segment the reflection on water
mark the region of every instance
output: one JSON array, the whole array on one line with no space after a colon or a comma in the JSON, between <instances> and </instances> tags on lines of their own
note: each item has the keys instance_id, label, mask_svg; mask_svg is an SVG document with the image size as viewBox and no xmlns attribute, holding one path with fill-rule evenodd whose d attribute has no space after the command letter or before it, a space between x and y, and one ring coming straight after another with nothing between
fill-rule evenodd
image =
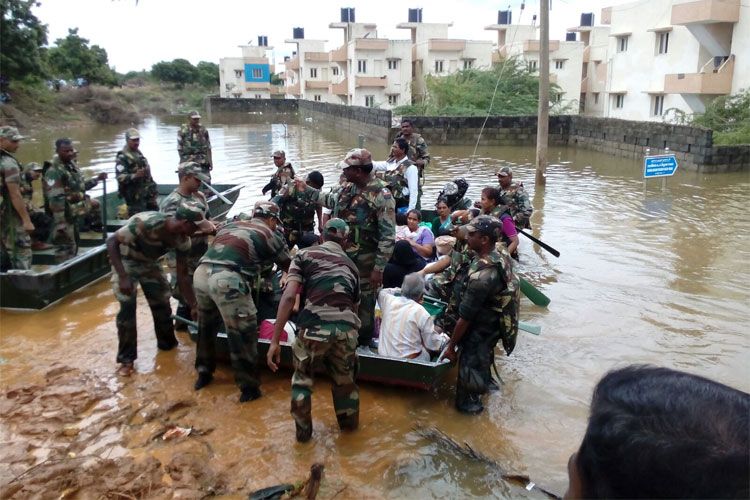
<instances>
[{"instance_id":1,"label":"reflection on water","mask_svg":"<svg viewBox=\"0 0 750 500\"><path fill-rule=\"evenodd\" d=\"M465 442L515 472L524 473L557 492L565 491L567 457L581 439L592 386L607 370L630 363L653 363L698 373L748 391L750 387L748 325L750 220L745 209L750 202L750 174L708 175L679 171L662 190L660 180L644 187L638 162L567 148L551 148L546 191L534 189L533 147L481 147L472 161L473 146L432 146L423 206L429 207L445 181L460 175L470 182L469 196L475 199L486 182L495 185L498 166L509 164L530 193L536 209L532 218L533 234L562 252L558 260L523 237L521 241L521 272L553 300L548 309L541 309L524 300L522 318L543 326L541 337L522 335L512 357L498 359L503 390L488 397L486 413L474 419L457 415L452 408L452 379L431 395L366 385L362 393L362 429L352 436L338 434L326 382L319 381L314 399L316 427L314 444L304 448L293 444L293 425L288 413L288 375L264 374L264 397L252 406L238 407L229 372L221 372L211 391L197 395L206 420L218 428L210 439L219 462L234 463L241 456L253 484L265 486L263 474L281 481L303 475L313 460L326 461L328 474L358 487L356 494L396 497L517 496L526 493L499 480L496 473L418 436L413 430L414 422L438 427L460 443ZM105 373L115 364L114 314L118 308L106 282L100 282L49 310L31 315L1 312L0 356L9 360L2 368L4 384L34 376L51 360L63 358ZM242 183L245 187L233 212L250 209L272 172L271 152L282 148L301 175L317 168L330 186L339 177L335 165L357 141L356 134L336 134L327 130L280 124L245 124L215 116L216 123L210 124L216 183ZM177 353L156 354L150 321L143 299L139 300L139 375L171 392L191 396L193 348L185 338ZM177 122L151 120L140 126L142 150L152 165L156 182L175 183ZM115 154L124 142L122 129L99 127L65 132L79 142L81 165L92 173L102 170L113 172ZM51 156L52 134L23 144L19 154L21 161L39 161ZM377 160L386 157L387 144L367 144ZM129 386L123 393L136 398L138 386ZM257 449L275 450L259 457Z\"/></svg>"}]
</instances>

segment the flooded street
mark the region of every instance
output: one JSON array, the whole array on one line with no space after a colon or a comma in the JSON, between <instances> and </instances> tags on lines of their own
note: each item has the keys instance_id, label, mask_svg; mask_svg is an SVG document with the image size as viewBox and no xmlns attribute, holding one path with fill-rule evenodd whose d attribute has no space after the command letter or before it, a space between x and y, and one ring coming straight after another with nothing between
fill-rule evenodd
<instances>
[{"instance_id":1,"label":"flooded street","mask_svg":"<svg viewBox=\"0 0 750 500\"><path fill-rule=\"evenodd\" d=\"M559 260L520 236L520 273L552 299L547 310L522 300L521 320L543 326L540 337L521 332L513 356L497 358L502 390L487 396L485 413L477 417L462 416L453 409L454 369L436 391L428 393L362 384L360 430L352 434L339 433L326 379L317 380L313 399L315 431L311 443L296 445L290 410L290 372L263 371L262 399L242 406L228 366L219 369L214 384L198 393L192 390L194 345L185 334L178 334L181 344L175 351L158 353L146 300L139 294L139 346L136 375L125 380L115 377L115 316L118 306L105 279L38 313L0 312L0 388L4 422L0 429L0 443L30 441L38 462L55 449L86 456L155 458L177 471L170 479L173 489L213 488L216 493L239 493L305 478L314 461L326 464L326 482L320 497L452 498L457 497L542 497L501 480L499 472L418 434L416 426L434 427L499 463L507 472L528 474L533 481L561 495L567 486L566 462L583 435L592 387L606 371L632 363L650 363L696 373L750 392L750 248L750 172L707 175L679 170L665 185L655 179L644 187L640 163L573 148L551 148L546 191L534 189L534 147L480 147L472 162L473 146L431 146L422 207L430 208L445 181L461 174L470 184L468 195L476 200L482 187L497 184L495 174L500 165L512 164L515 180L523 181L534 202L533 234L561 252ZM318 169L329 187L339 178L335 165L357 141L356 133L344 136L310 127L236 123L241 117L216 117L208 126L213 146L214 183L239 183L245 186L231 214L250 210L271 174L271 152L283 148L299 175ZM93 172L109 171L108 191L115 191L114 156L124 143L123 128L99 128L64 132L78 142L79 164ZM141 126L141 149L150 161L156 183L176 183L176 123L151 119ZM34 415L22 412L22 394L41 394L37 401L81 397L80 411L93 421L112 420L100 433L85 434L86 422L60 420L54 429L32 427ZM45 135L23 143L17 156L23 162L49 159L55 137ZM151 438L171 423L206 432L178 442ZM37 462L12 462L6 451L0 485L19 475ZM388 145L365 143L377 159L385 159ZM63 387L83 387L56 395L45 393L60 380ZM165 494L143 489L141 495Z\"/></svg>"}]
</instances>

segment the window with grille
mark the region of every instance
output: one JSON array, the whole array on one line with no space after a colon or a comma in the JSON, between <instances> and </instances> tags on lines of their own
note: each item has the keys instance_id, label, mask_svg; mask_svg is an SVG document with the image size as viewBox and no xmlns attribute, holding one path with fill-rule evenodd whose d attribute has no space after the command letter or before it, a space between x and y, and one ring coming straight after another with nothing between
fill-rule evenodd
<instances>
[{"instance_id":1,"label":"window with grille","mask_svg":"<svg viewBox=\"0 0 750 500\"><path fill-rule=\"evenodd\" d=\"M388 65L388 69L390 70L394 70L398 69L398 60L394 59L390 59L387 61Z\"/></svg>"},{"instance_id":2,"label":"window with grille","mask_svg":"<svg viewBox=\"0 0 750 500\"><path fill-rule=\"evenodd\" d=\"M669 42L669 32L662 32L658 34L657 45L657 54L667 54L668 50Z\"/></svg>"},{"instance_id":3,"label":"window with grille","mask_svg":"<svg viewBox=\"0 0 750 500\"><path fill-rule=\"evenodd\" d=\"M652 116L663 116L664 95L654 95L652 98Z\"/></svg>"},{"instance_id":4,"label":"window with grille","mask_svg":"<svg viewBox=\"0 0 750 500\"><path fill-rule=\"evenodd\" d=\"M436 60L435 63L435 73L442 73L443 71L444 61L442 60Z\"/></svg>"},{"instance_id":5,"label":"window with grille","mask_svg":"<svg viewBox=\"0 0 750 500\"><path fill-rule=\"evenodd\" d=\"M365 106L368 107L374 107L374 102L375 96L373 95L366 95L365 98Z\"/></svg>"},{"instance_id":6,"label":"window with grille","mask_svg":"<svg viewBox=\"0 0 750 500\"><path fill-rule=\"evenodd\" d=\"M367 60L358 60L358 73L367 73Z\"/></svg>"}]
</instances>

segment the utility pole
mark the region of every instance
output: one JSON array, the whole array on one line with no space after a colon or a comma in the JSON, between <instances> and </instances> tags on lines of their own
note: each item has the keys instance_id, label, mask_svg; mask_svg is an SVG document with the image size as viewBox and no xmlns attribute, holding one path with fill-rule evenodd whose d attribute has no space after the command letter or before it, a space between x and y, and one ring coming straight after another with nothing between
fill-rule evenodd
<instances>
[{"instance_id":1,"label":"utility pole","mask_svg":"<svg viewBox=\"0 0 750 500\"><path fill-rule=\"evenodd\" d=\"M535 178L536 186L546 186L546 176L548 141L549 115L549 0L540 0L540 68L538 118L536 160L536 174Z\"/></svg>"}]
</instances>

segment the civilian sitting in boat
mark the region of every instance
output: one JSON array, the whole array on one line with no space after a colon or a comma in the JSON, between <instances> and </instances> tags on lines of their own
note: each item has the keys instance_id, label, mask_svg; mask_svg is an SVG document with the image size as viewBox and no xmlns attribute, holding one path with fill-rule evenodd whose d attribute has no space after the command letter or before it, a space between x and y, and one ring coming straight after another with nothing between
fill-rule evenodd
<instances>
[{"instance_id":1,"label":"civilian sitting in boat","mask_svg":"<svg viewBox=\"0 0 750 500\"><path fill-rule=\"evenodd\" d=\"M418 273L412 273L405 277L400 292L400 296L396 295L400 290L396 288L382 289L377 297L382 313L378 351L380 355L396 358L429 361L432 354L438 353L444 343L448 341L448 336L435 330L433 319L421 304L423 298L425 286L424 278Z\"/></svg>"},{"instance_id":2,"label":"civilian sitting in boat","mask_svg":"<svg viewBox=\"0 0 750 500\"><path fill-rule=\"evenodd\" d=\"M568 460L569 486L564 498L746 498L750 497L750 394L702 377L665 368L634 365L611 372L604 376L594 389L586 433L578 450Z\"/></svg>"},{"instance_id":3,"label":"civilian sitting in boat","mask_svg":"<svg viewBox=\"0 0 750 500\"><path fill-rule=\"evenodd\" d=\"M420 210L413 209L408 211L406 218L406 225L398 228L395 237L396 241L404 240L409 243L414 253L423 260L428 261L432 259L434 251L434 236L430 228L420 225L422 219Z\"/></svg>"},{"instance_id":4,"label":"civilian sitting in boat","mask_svg":"<svg viewBox=\"0 0 750 500\"><path fill-rule=\"evenodd\" d=\"M420 257L413 251L409 242L404 239L395 243L392 257L385 267L383 275L383 288L396 288L401 286L405 277L410 274L419 271L425 267L425 260Z\"/></svg>"}]
</instances>

